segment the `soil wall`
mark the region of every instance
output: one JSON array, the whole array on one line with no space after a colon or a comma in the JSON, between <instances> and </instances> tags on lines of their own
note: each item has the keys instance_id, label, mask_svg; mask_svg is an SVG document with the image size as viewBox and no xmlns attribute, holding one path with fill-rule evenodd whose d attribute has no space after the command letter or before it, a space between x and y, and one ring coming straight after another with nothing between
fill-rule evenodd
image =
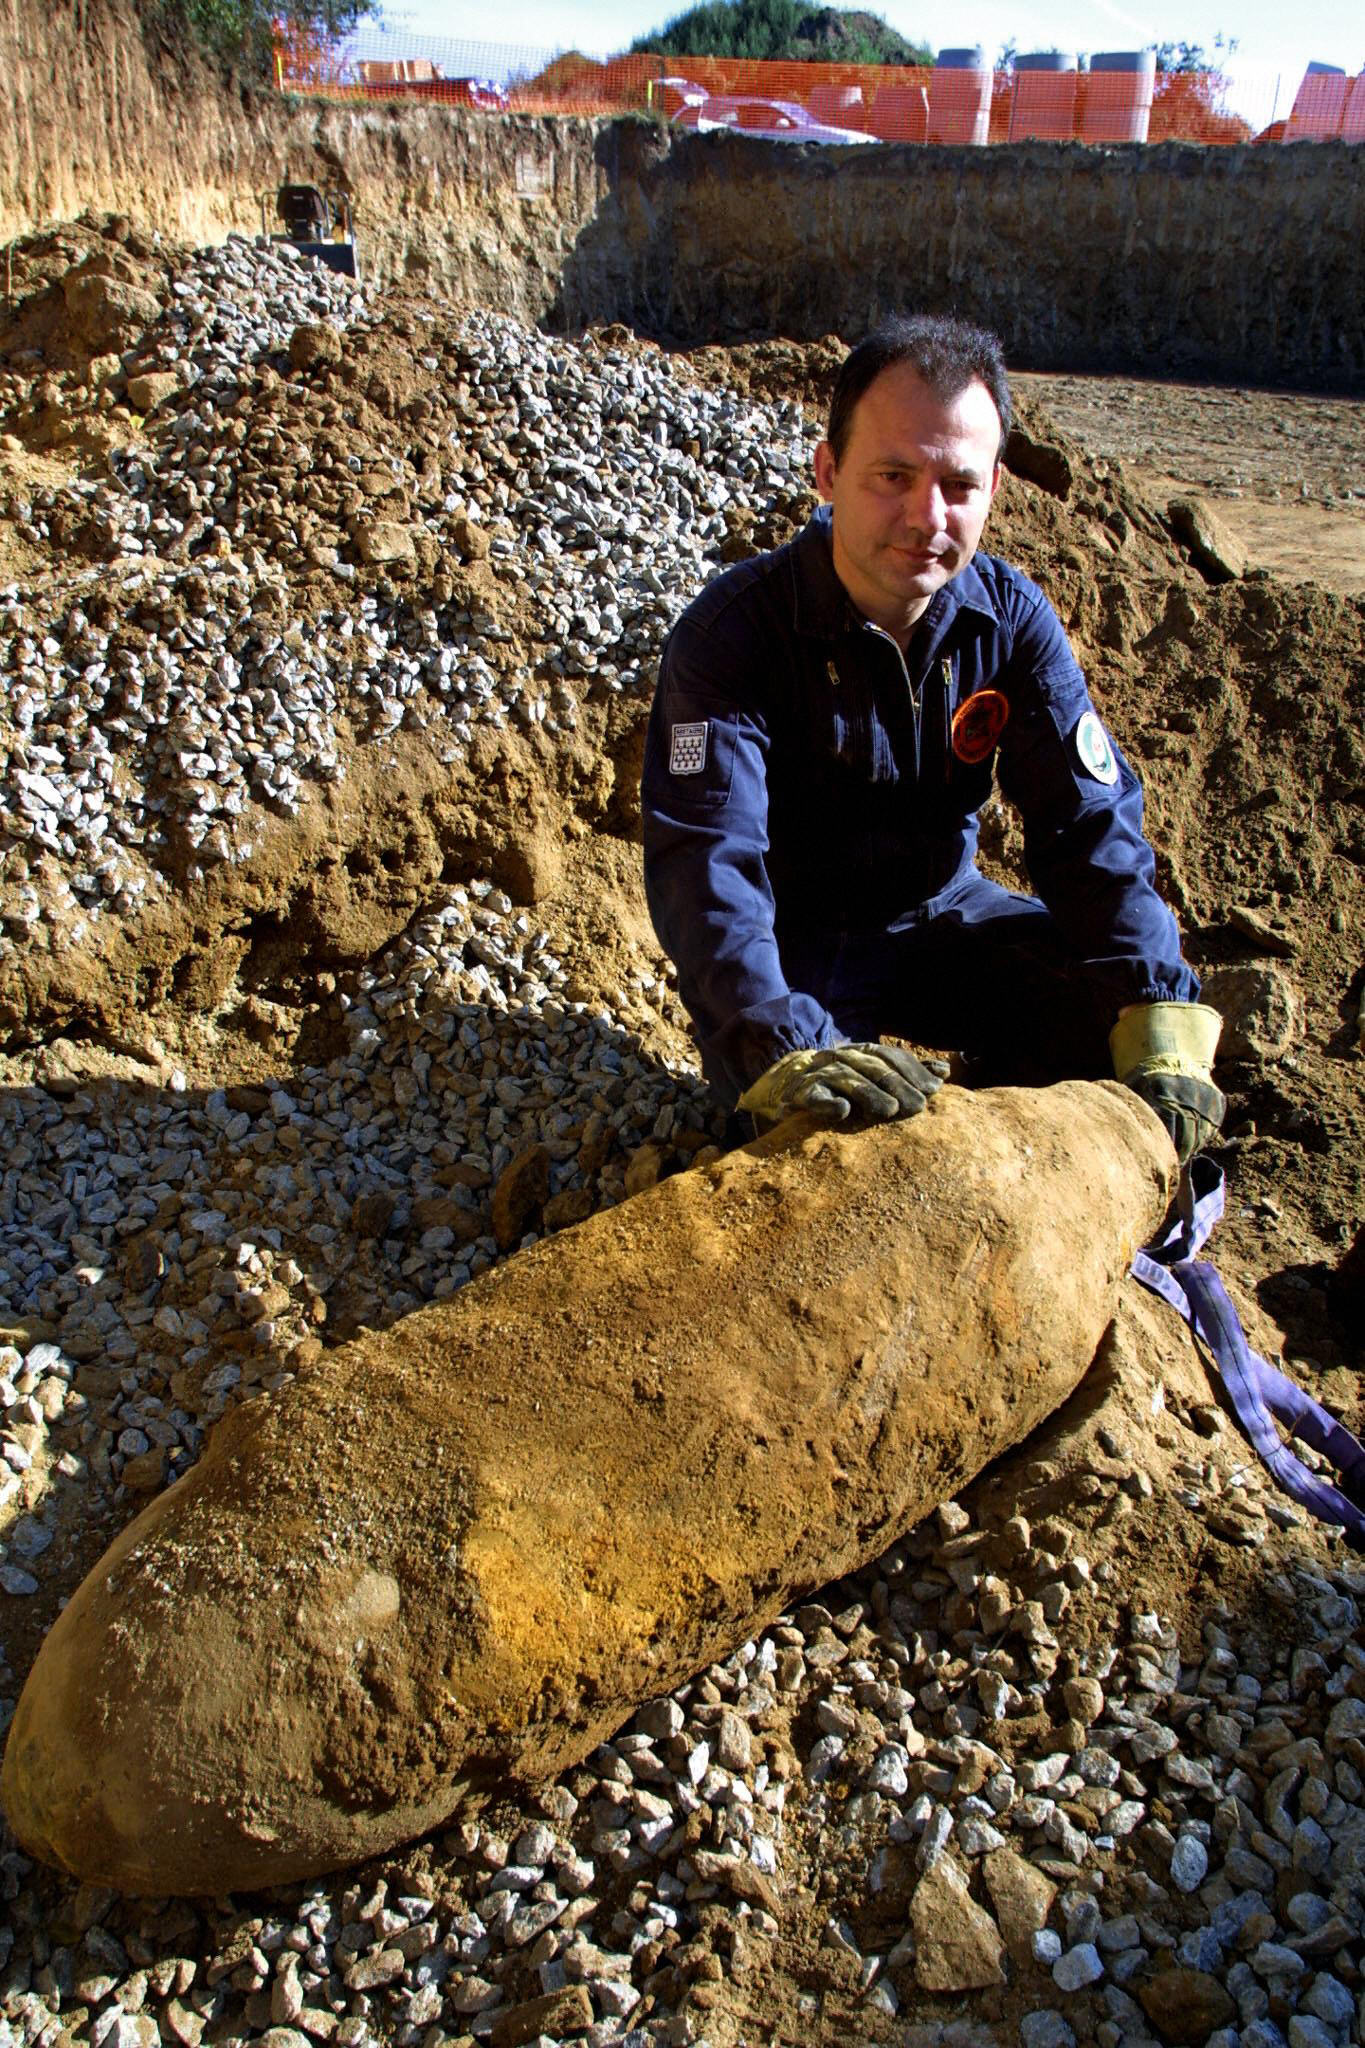
<instances>
[{"instance_id":1,"label":"soil wall","mask_svg":"<svg viewBox=\"0 0 1365 2048\"><path fill-rule=\"evenodd\" d=\"M832 331L854 338L878 315L894 309L955 310L997 328L1019 367L1215 376L1356 390L1365 382L1365 147L1332 144L1262 147L1020 145L976 149L893 145L830 151L720 135L673 139L622 123L598 142L610 188L565 273L561 315L571 325L599 316L605 303L637 329L686 344L779 335L810 340Z\"/></svg>"},{"instance_id":2,"label":"soil wall","mask_svg":"<svg viewBox=\"0 0 1365 2048\"><path fill-rule=\"evenodd\" d=\"M673 343L858 332L893 307L952 308L998 327L1019 367L1219 377L1350 390L1365 387L1365 146L1104 148L1035 144L981 150L883 146L835 151L721 136L672 136L646 123L491 118L427 106L320 104L223 86L145 34L124 0L0 0L0 58L9 86L0 127L0 238L92 208L122 212L199 242L259 228L259 196L286 178L346 184L353 194L367 273L570 327L614 319Z\"/></svg>"}]
</instances>

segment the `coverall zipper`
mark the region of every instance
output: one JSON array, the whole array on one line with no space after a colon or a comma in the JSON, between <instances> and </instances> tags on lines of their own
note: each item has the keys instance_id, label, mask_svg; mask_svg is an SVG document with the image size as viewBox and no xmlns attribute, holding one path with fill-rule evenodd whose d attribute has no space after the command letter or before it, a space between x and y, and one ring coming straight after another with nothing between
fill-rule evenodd
<instances>
[{"instance_id":1,"label":"coverall zipper","mask_svg":"<svg viewBox=\"0 0 1365 2048\"><path fill-rule=\"evenodd\" d=\"M906 688L912 712L914 743L915 778L917 785L920 779L921 761L921 739L923 692L923 677L917 686L912 682L904 654L899 644L893 636L874 622L868 621L865 629L883 639L894 650Z\"/></svg>"}]
</instances>

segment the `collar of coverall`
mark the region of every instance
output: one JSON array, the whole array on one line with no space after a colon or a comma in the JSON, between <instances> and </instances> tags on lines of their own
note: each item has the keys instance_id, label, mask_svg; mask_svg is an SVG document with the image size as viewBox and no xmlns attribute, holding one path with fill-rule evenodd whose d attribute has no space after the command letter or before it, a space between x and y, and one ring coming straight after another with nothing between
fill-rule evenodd
<instances>
[{"instance_id":1,"label":"collar of coverall","mask_svg":"<svg viewBox=\"0 0 1365 2048\"><path fill-rule=\"evenodd\" d=\"M789 547L794 627L800 633L828 639L862 628L868 623L856 609L835 572L832 550L832 507L823 503ZM998 610L973 561L967 564L932 600L924 616L937 624L964 608L975 610L998 622Z\"/></svg>"}]
</instances>

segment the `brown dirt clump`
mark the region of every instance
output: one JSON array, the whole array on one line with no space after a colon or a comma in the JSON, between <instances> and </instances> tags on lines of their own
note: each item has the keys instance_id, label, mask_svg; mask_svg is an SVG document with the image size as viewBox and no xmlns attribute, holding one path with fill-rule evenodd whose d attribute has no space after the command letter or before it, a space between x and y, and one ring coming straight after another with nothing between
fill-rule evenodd
<instances>
[{"instance_id":1,"label":"brown dirt clump","mask_svg":"<svg viewBox=\"0 0 1365 2048\"><path fill-rule=\"evenodd\" d=\"M848 352L846 344L833 334L815 343L796 343L780 339L723 346L703 347L688 351L681 361L697 381L766 401L795 400L817 418L824 415L838 370Z\"/></svg>"}]
</instances>

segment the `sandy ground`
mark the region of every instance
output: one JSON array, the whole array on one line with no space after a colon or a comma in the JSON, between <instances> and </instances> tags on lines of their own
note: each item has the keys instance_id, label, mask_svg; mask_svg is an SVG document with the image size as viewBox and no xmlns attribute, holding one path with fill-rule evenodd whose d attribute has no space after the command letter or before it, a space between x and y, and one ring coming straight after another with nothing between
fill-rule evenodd
<instances>
[{"instance_id":1,"label":"sandy ground","mask_svg":"<svg viewBox=\"0 0 1365 2048\"><path fill-rule=\"evenodd\" d=\"M1061 427L1097 457L1121 461L1134 484L1157 507L1192 489L1219 500L1219 513L1247 549L1251 561L1292 582L1313 581L1345 595L1365 592L1365 401L1241 388L1143 382L1126 379L1020 373L1013 380L1021 395L1039 400Z\"/></svg>"}]
</instances>

